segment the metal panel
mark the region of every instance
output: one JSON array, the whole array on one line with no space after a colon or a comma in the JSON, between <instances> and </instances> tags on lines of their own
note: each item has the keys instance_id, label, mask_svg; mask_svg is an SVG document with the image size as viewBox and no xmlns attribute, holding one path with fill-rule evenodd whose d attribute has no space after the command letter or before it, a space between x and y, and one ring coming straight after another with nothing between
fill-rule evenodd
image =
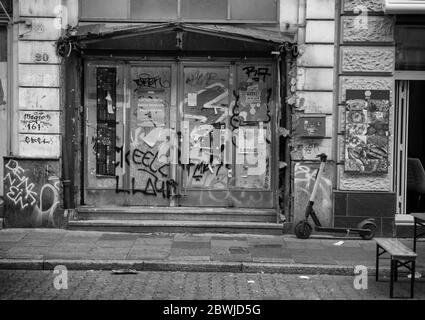
<instances>
[{"instance_id":1,"label":"metal panel","mask_svg":"<svg viewBox=\"0 0 425 320\"><path fill-rule=\"evenodd\" d=\"M396 126L395 131L395 137L396 141L395 148L395 158L394 156L396 170L395 183L395 187L397 199L396 210L396 214L406 214L406 200L407 190L406 186L407 180L407 167L408 145L408 139L409 101L409 81L396 81L396 95L395 122Z\"/></svg>"},{"instance_id":2,"label":"metal panel","mask_svg":"<svg viewBox=\"0 0 425 320\"><path fill-rule=\"evenodd\" d=\"M130 154L128 167L131 193L129 200L130 205L169 205L169 199L173 191L173 183L170 177L170 112L172 84L172 66L140 66L132 65L130 73L130 82L131 102L128 121L129 127L130 147L129 145Z\"/></svg>"},{"instance_id":3,"label":"metal panel","mask_svg":"<svg viewBox=\"0 0 425 320\"><path fill-rule=\"evenodd\" d=\"M273 208L277 174L275 154L275 89L274 85L275 71L272 64L262 62L234 65L229 62L189 62L175 63L159 62L102 63L89 62L86 72L85 97L86 123L86 204L108 205L115 203L110 199L114 193L117 197L117 205L167 206L171 205L194 206ZM117 139L115 176L96 176L96 155L93 148L97 139L97 86L95 69L102 67L117 67ZM243 131L244 135L239 148L238 131ZM241 163L237 163L236 152L242 153ZM237 95L244 98L236 103ZM235 137L234 146L231 138L233 133ZM182 132L179 140L176 132ZM182 197L172 197L176 193Z\"/></svg>"},{"instance_id":4,"label":"metal panel","mask_svg":"<svg viewBox=\"0 0 425 320\"><path fill-rule=\"evenodd\" d=\"M116 139L115 143L118 149L123 146L124 136L124 99L125 95L123 83L124 76L124 72L122 67L116 64L91 63L86 66L85 90L86 142L85 159L86 157L86 180L85 184L86 188L91 189L95 188L102 189L116 189L117 185L117 176L123 175L123 170L120 166L122 153L116 153L116 164L115 174L111 176L101 176L97 174L97 144L103 142L103 137L98 136L97 119L98 110L97 109L98 94L97 87L98 85L96 76L98 68L113 68L117 70L116 75L116 104L113 113L116 114ZM118 186L123 187L122 180Z\"/></svg>"}]
</instances>

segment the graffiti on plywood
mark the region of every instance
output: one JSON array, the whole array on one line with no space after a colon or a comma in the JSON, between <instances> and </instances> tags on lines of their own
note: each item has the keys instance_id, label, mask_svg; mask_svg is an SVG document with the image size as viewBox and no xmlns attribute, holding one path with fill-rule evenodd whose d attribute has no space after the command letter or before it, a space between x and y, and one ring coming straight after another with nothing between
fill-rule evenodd
<instances>
[{"instance_id":1,"label":"graffiti on plywood","mask_svg":"<svg viewBox=\"0 0 425 320\"><path fill-rule=\"evenodd\" d=\"M5 223L7 227L61 227L65 222L60 210L61 192L62 189L59 177L59 161L41 161L5 158L4 175L3 179L4 189Z\"/></svg>"},{"instance_id":2,"label":"graffiti on plywood","mask_svg":"<svg viewBox=\"0 0 425 320\"><path fill-rule=\"evenodd\" d=\"M296 162L294 169L294 206L295 204L294 213L295 214L294 221L296 222L301 220L304 218L305 208L308 203L311 194L316 180L316 176L319 169L319 163L306 163ZM327 165L320 181L319 182L319 186L315 201L315 210L321 222L324 226L332 226L332 177L333 171Z\"/></svg>"}]
</instances>

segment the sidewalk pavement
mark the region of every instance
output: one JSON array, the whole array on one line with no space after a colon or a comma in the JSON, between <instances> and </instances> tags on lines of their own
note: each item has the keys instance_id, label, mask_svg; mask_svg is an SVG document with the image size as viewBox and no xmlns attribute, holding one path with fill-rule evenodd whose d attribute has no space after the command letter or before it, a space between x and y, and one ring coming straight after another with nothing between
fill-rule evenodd
<instances>
[{"instance_id":1,"label":"sidewalk pavement","mask_svg":"<svg viewBox=\"0 0 425 320\"><path fill-rule=\"evenodd\" d=\"M367 266L370 274L374 274L376 245L374 240L368 241L352 238L313 237L307 240L298 239L293 235L271 236L256 235L196 234L147 234L74 231L54 229L5 229L0 231L0 269L50 270L59 265L66 265L69 270L98 270L131 269L142 271L189 271L267 273L308 274L353 275L354 267L358 265ZM417 270L423 274L425 270L425 242L418 242ZM384 261L382 270L388 273L389 261ZM412 240L404 239L400 241L412 248Z\"/></svg>"}]
</instances>

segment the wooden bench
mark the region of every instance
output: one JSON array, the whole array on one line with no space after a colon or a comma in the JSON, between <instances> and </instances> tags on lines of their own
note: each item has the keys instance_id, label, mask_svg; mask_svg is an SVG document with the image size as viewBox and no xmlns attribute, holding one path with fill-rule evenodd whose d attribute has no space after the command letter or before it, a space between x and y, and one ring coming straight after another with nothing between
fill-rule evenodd
<instances>
[{"instance_id":1,"label":"wooden bench","mask_svg":"<svg viewBox=\"0 0 425 320\"><path fill-rule=\"evenodd\" d=\"M394 284L398 279L398 268L403 267L407 268L411 273L411 280L410 297L413 298L414 294L415 266L417 254L403 244L399 240L392 238L375 238L377 246L376 253L376 281L379 281L379 260L380 256L386 253L390 255L391 262L390 277L390 298L393 298Z\"/></svg>"}]
</instances>

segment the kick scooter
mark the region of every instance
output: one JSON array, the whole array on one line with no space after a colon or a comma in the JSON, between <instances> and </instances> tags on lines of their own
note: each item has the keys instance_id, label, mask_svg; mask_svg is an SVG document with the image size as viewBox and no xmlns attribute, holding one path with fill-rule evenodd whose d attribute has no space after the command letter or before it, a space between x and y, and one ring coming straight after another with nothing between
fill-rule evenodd
<instances>
[{"instance_id":1,"label":"kick scooter","mask_svg":"<svg viewBox=\"0 0 425 320\"><path fill-rule=\"evenodd\" d=\"M320 167L316 175L314 187L305 211L305 218L296 225L294 230L297 237L301 239L308 239L313 231L313 228L308 221L308 218L311 217L315 225L314 230L318 232L345 233L347 236L351 233L358 233L362 239L369 240L374 237L377 227L374 219L370 218L364 220L359 223L356 228L330 227L323 227L320 222L313 208L315 199L323 172L326 164L327 158L327 154L321 154L316 157L321 159Z\"/></svg>"}]
</instances>

